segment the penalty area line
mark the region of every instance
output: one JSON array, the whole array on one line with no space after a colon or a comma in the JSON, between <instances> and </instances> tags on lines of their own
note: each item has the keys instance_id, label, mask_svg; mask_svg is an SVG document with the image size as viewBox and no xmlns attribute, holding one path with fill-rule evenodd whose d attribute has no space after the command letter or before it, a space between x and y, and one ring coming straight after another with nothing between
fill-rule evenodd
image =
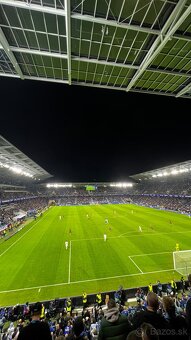
<instances>
[{"instance_id":1,"label":"penalty area line","mask_svg":"<svg viewBox=\"0 0 191 340\"><path fill-rule=\"evenodd\" d=\"M143 273L143 272L140 268L131 257L132 256L128 256L129 258L136 267L141 273L142 275Z\"/></svg>"},{"instance_id":2,"label":"penalty area line","mask_svg":"<svg viewBox=\"0 0 191 340\"><path fill-rule=\"evenodd\" d=\"M131 257L140 257L145 256L160 255L167 254L171 254L174 252L170 251L171 252L168 251L166 252L162 252L156 253L158 252L154 253L143 254L131 255L129 256Z\"/></svg>"}]
</instances>

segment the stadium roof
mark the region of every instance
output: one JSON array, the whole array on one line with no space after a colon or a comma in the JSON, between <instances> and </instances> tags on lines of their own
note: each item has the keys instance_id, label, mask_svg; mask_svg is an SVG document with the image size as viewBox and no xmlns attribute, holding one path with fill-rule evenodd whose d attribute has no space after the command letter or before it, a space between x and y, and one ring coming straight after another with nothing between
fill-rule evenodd
<instances>
[{"instance_id":1,"label":"stadium roof","mask_svg":"<svg viewBox=\"0 0 191 340\"><path fill-rule=\"evenodd\" d=\"M16 174L28 177L32 179L40 180L45 179L51 177L51 175L41 167L38 165L23 153L4 138L4 137L0 136L0 171L2 171L2 173L8 172L10 170Z\"/></svg>"},{"instance_id":2,"label":"stadium roof","mask_svg":"<svg viewBox=\"0 0 191 340\"><path fill-rule=\"evenodd\" d=\"M160 178L170 176L174 176L180 174L191 172L191 160L189 161L187 161L179 163L153 170L130 176L128 177L132 178L137 181L142 180L150 179L155 178Z\"/></svg>"},{"instance_id":3,"label":"stadium roof","mask_svg":"<svg viewBox=\"0 0 191 340\"><path fill-rule=\"evenodd\" d=\"M191 0L76 0L0 0L0 76L7 76L20 78L55 82L120 90L164 95L187 98L191 98Z\"/></svg>"}]
</instances>

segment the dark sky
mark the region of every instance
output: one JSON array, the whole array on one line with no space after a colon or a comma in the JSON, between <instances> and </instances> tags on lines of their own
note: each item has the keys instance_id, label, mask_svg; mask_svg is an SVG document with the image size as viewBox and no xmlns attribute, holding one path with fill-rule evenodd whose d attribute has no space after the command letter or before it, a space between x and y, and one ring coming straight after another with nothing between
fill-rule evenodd
<instances>
[{"instance_id":1,"label":"dark sky","mask_svg":"<svg viewBox=\"0 0 191 340\"><path fill-rule=\"evenodd\" d=\"M1 91L0 112L0 134L55 177L55 180L70 182L107 181L127 180L129 175L162 167L191 159L191 140L190 136L191 118L190 109L191 101L187 99L179 99L164 96L133 93L128 93L121 91L60 84L0 77Z\"/></svg>"}]
</instances>

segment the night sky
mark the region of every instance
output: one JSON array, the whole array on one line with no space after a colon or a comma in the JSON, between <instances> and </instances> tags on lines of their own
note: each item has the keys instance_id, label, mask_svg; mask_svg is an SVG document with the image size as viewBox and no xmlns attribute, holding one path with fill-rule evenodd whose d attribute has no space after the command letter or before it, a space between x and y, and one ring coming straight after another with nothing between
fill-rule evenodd
<instances>
[{"instance_id":1,"label":"night sky","mask_svg":"<svg viewBox=\"0 0 191 340\"><path fill-rule=\"evenodd\" d=\"M37 81L23 80L0 77L1 90L0 113L0 134L29 157L54 176L54 180L68 182L80 182L125 181L131 175L184 161L191 160L191 144L190 131L191 127L190 100L163 96L134 93L128 93L121 91L60 84Z\"/></svg>"}]
</instances>

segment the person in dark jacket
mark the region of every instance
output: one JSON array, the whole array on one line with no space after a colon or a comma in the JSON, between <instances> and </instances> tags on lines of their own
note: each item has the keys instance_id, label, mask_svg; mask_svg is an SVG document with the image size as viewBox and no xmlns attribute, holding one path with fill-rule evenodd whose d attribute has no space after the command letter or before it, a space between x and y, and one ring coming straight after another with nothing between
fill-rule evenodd
<instances>
[{"instance_id":1,"label":"person in dark jacket","mask_svg":"<svg viewBox=\"0 0 191 340\"><path fill-rule=\"evenodd\" d=\"M108 309L105 311L104 316L101 321L99 333L98 338L98 340L104 340L102 339L111 340L125 340L128 334L131 331L131 327L129 322L126 316L120 314L117 306L114 300L110 299L108 302Z\"/></svg>"},{"instance_id":2,"label":"person in dark jacket","mask_svg":"<svg viewBox=\"0 0 191 340\"><path fill-rule=\"evenodd\" d=\"M88 333L85 329L85 325L82 317L80 316L78 316L74 321L73 325L73 329L71 333L67 338L70 340L89 340Z\"/></svg>"},{"instance_id":3,"label":"person in dark jacket","mask_svg":"<svg viewBox=\"0 0 191 340\"><path fill-rule=\"evenodd\" d=\"M50 333L49 325L45 322L40 320L41 313L42 309L42 303L38 302L32 307L32 320L27 326L22 328L19 334L18 339L19 340L52 340L51 331Z\"/></svg>"},{"instance_id":4,"label":"person in dark jacket","mask_svg":"<svg viewBox=\"0 0 191 340\"><path fill-rule=\"evenodd\" d=\"M187 299L186 308L186 318L189 334L191 339L191 297L189 297L188 301Z\"/></svg>"},{"instance_id":5,"label":"person in dark jacket","mask_svg":"<svg viewBox=\"0 0 191 340\"><path fill-rule=\"evenodd\" d=\"M165 318L168 322L169 333L169 338L173 339L174 340L180 340L178 339L184 340L188 340L189 338L188 333L188 329L185 317L181 315L176 315L176 310L175 306L174 299L169 296L164 296L163 299L163 309L165 313Z\"/></svg>"},{"instance_id":6,"label":"person in dark jacket","mask_svg":"<svg viewBox=\"0 0 191 340\"><path fill-rule=\"evenodd\" d=\"M158 313L159 303L157 294L153 292L149 292L147 295L147 305L146 310L138 312L135 314L132 320L133 328L135 328L136 329L140 327L143 322L148 323L152 325L157 331L159 335L159 339L163 340L168 338L167 333L168 335L168 323L163 316Z\"/></svg>"}]
</instances>

